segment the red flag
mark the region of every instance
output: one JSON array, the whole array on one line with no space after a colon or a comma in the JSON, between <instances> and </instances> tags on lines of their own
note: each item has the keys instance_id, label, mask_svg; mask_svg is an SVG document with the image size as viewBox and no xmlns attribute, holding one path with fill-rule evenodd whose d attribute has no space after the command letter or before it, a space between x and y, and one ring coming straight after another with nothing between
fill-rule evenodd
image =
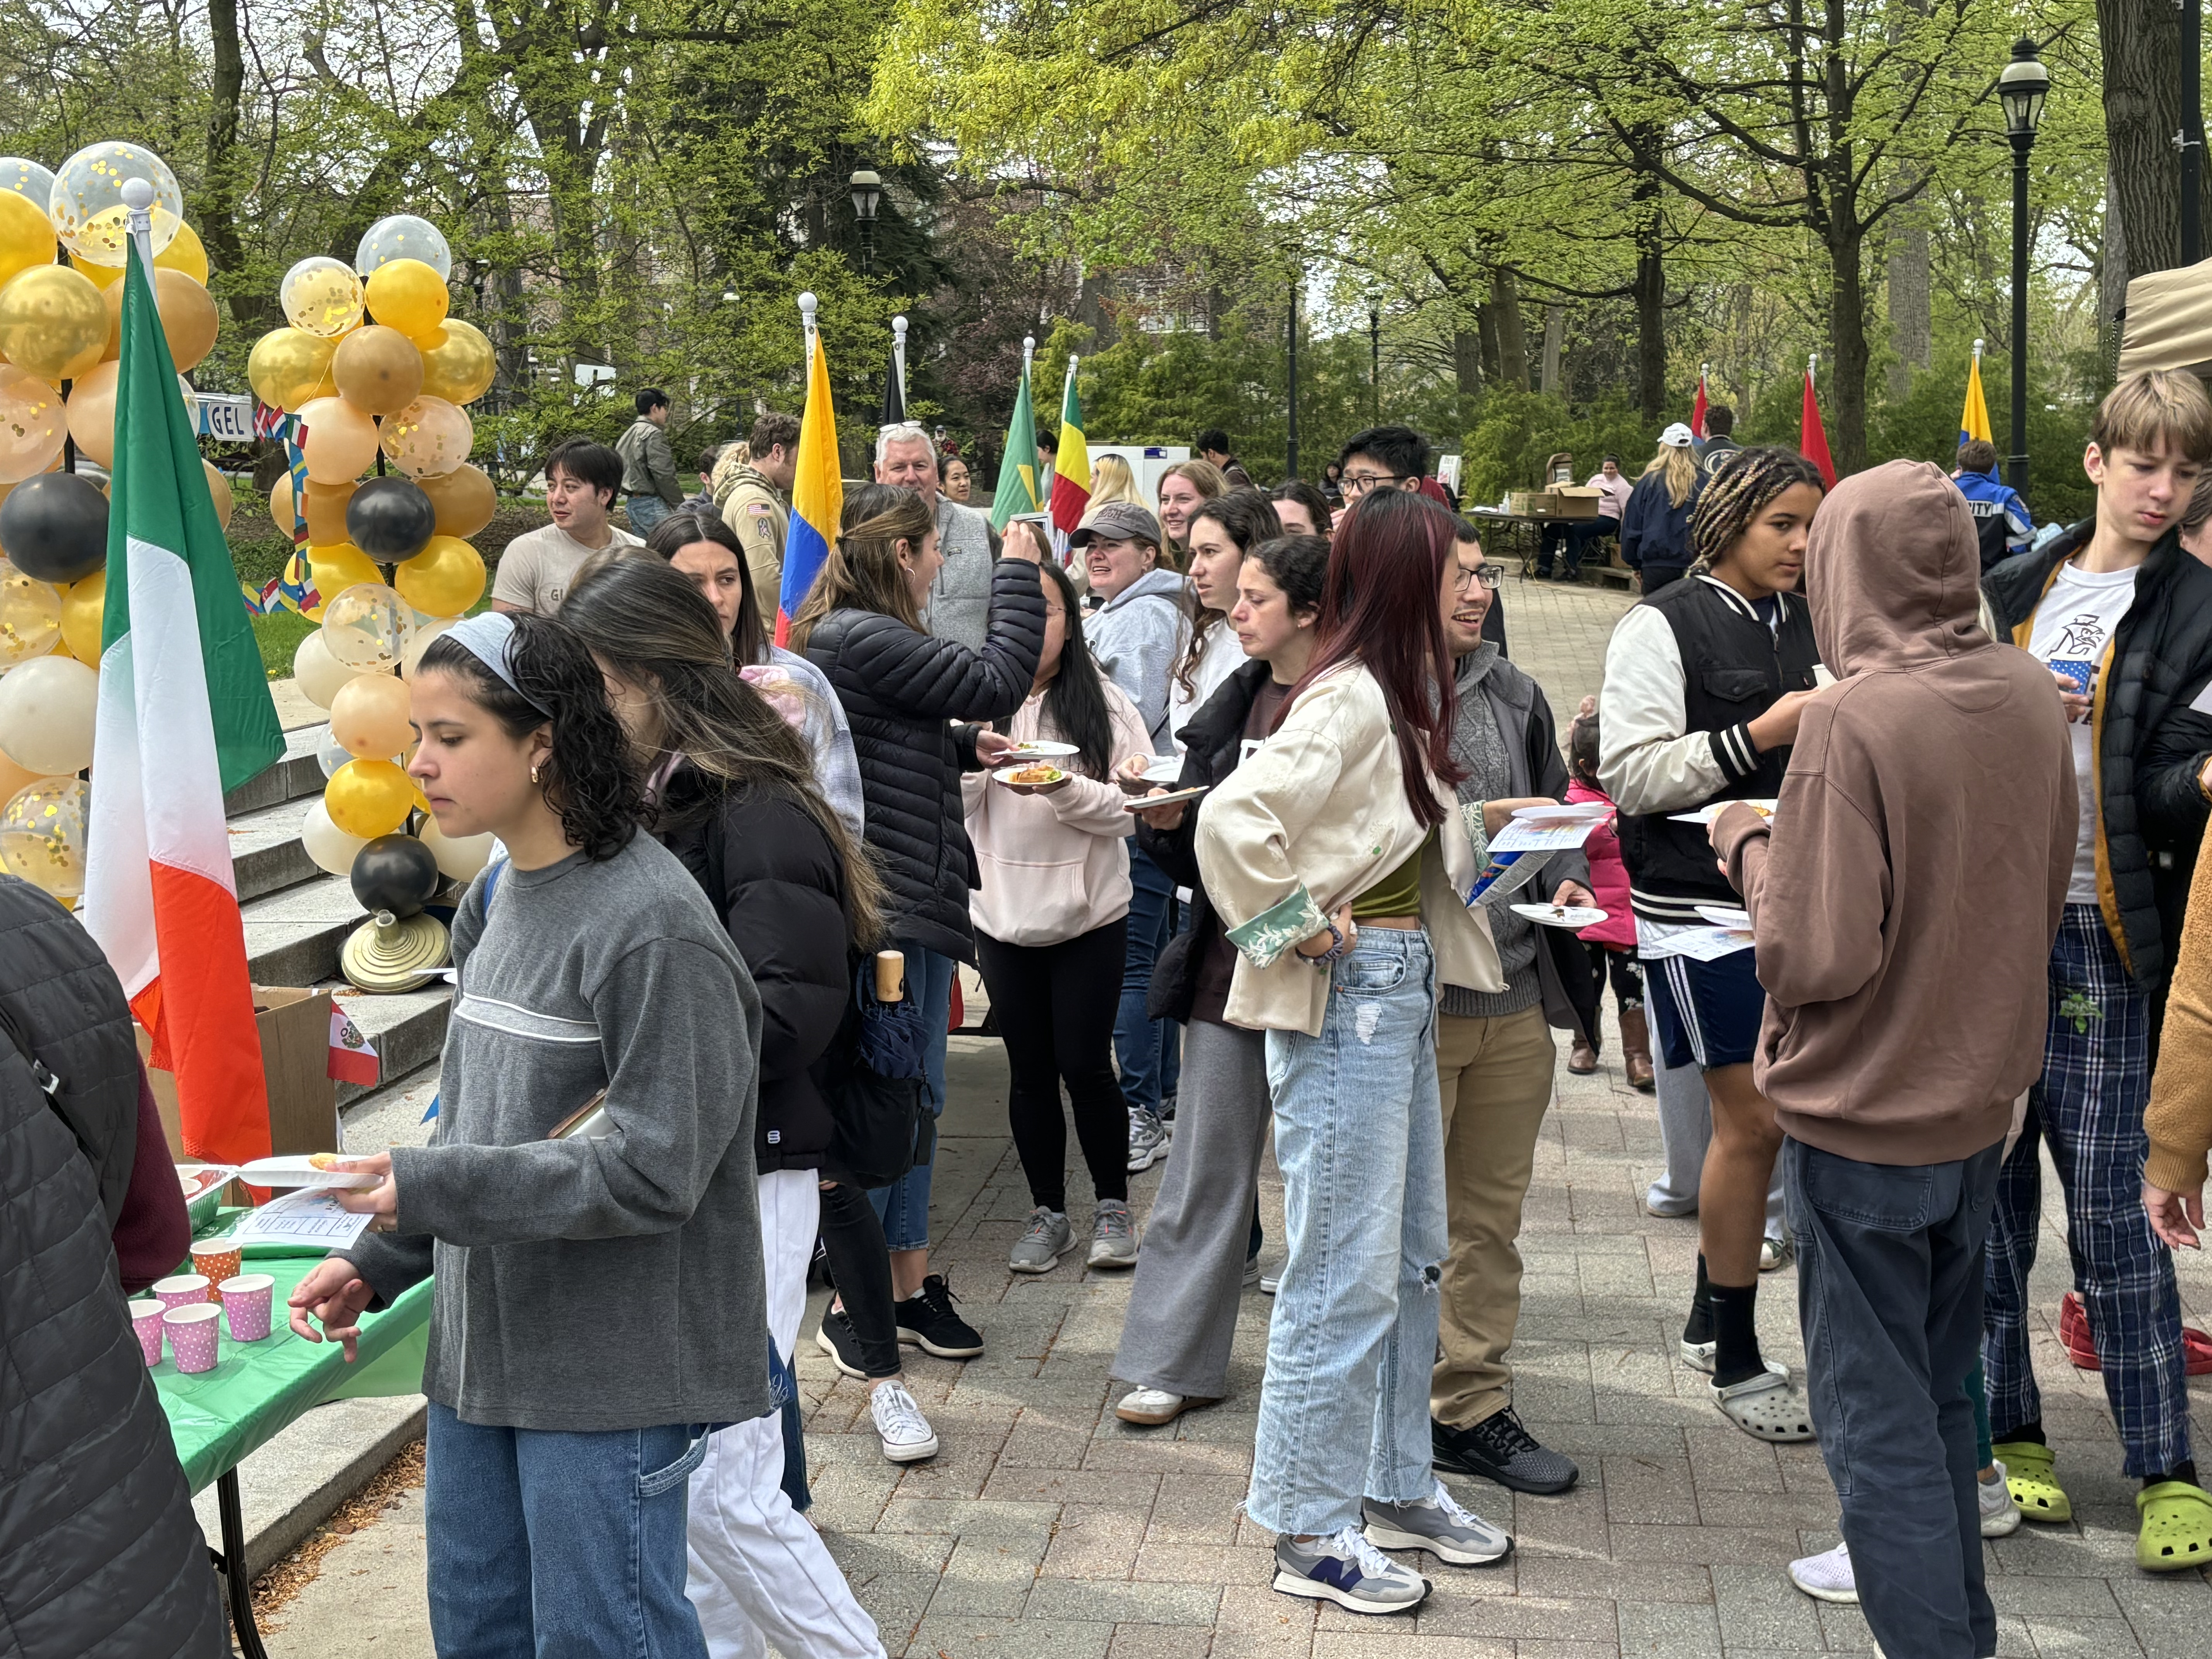
<instances>
[{"instance_id":1,"label":"red flag","mask_svg":"<svg viewBox=\"0 0 2212 1659\"><path fill-rule=\"evenodd\" d=\"M1701 370L1689 424L1693 438L1703 440L1706 436L1705 420L1708 404L1707 390L1705 372Z\"/></svg>"},{"instance_id":2,"label":"red flag","mask_svg":"<svg viewBox=\"0 0 2212 1659\"><path fill-rule=\"evenodd\" d=\"M1800 446L1801 454L1815 464L1823 477L1826 488L1832 490L1836 482L1836 474L1824 429L1810 368L1805 374Z\"/></svg>"}]
</instances>

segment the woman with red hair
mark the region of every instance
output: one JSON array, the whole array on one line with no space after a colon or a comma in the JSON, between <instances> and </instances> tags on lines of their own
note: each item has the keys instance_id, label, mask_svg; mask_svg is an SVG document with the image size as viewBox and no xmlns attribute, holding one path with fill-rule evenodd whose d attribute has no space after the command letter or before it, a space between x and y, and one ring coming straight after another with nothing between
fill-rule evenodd
<instances>
[{"instance_id":1,"label":"woman with red hair","mask_svg":"<svg viewBox=\"0 0 2212 1659\"><path fill-rule=\"evenodd\" d=\"M1237 952L1225 1018L1264 1034L1286 1200L1288 1251L1271 1328L1248 1511L1278 1535L1274 1589L1372 1614L1403 1611L1426 1596L1427 1581L1381 1550L1421 1549L1456 1565L1504 1559L1510 1538L1456 1504L1431 1469L1428 1383L1437 1340L1439 1264L1448 1248L1435 1037L1438 982L1494 992L1504 983L1487 927L1464 902L1479 872L1453 787L1462 775L1450 757L1453 665L1441 619L1457 575L1452 515L1408 491L1374 490L1340 526L1328 558L1313 655L1269 738L1203 802L1194 839L1204 884Z\"/></svg>"}]
</instances>

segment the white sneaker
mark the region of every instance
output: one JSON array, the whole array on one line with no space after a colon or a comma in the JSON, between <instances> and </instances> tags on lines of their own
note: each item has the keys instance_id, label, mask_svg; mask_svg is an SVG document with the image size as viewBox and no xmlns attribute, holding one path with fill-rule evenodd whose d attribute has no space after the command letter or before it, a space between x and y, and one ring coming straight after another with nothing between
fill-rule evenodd
<instances>
[{"instance_id":1,"label":"white sneaker","mask_svg":"<svg viewBox=\"0 0 2212 1659\"><path fill-rule=\"evenodd\" d=\"M1130 1173L1142 1172L1170 1156L1170 1131L1159 1117L1150 1111L1133 1107L1130 1109L1127 1169Z\"/></svg>"},{"instance_id":2,"label":"white sneaker","mask_svg":"<svg viewBox=\"0 0 2212 1659\"><path fill-rule=\"evenodd\" d=\"M1258 1287L1262 1293L1272 1297L1278 1293L1280 1281L1280 1274L1263 1274L1258 1277Z\"/></svg>"},{"instance_id":3,"label":"white sneaker","mask_svg":"<svg viewBox=\"0 0 2212 1659\"><path fill-rule=\"evenodd\" d=\"M1788 1239L1770 1237L1762 1240L1759 1260L1759 1270L1762 1274L1777 1271L1790 1260L1793 1253L1793 1247Z\"/></svg>"},{"instance_id":4,"label":"white sneaker","mask_svg":"<svg viewBox=\"0 0 2212 1659\"><path fill-rule=\"evenodd\" d=\"M1847 1544L1840 1543L1829 1552L1791 1561L1787 1571L1791 1580L1801 1591L1818 1600L1841 1604L1857 1605L1859 1600Z\"/></svg>"},{"instance_id":5,"label":"white sneaker","mask_svg":"<svg viewBox=\"0 0 2212 1659\"><path fill-rule=\"evenodd\" d=\"M1115 1414L1120 1419L1140 1426L1162 1426L1173 1421L1189 1404L1183 1395L1150 1387L1138 1387L1124 1396L1115 1407Z\"/></svg>"},{"instance_id":6,"label":"white sneaker","mask_svg":"<svg viewBox=\"0 0 2212 1659\"><path fill-rule=\"evenodd\" d=\"M886 1379L876 1386L871 1394L870 1410L885 1458L898 1464L916 1462L934 1456L939 1449L939 1439L909 1391L899 1379Z\"/></svg>"},{"instance_id":7,"label":"white sneaker","mask_svg":"<svg viewBox=\"0 0 2212 1659\"><path fill-rule=\"evenodd\" d=\"M1984 1538L2000 1538L2010 1535L2021 1527L2023 1516L2008 1488L2007 1466L2001 1461L1993 1460L1994 1480L1978 1480L1980 1534Z\"/></svg>"}]
</instances>

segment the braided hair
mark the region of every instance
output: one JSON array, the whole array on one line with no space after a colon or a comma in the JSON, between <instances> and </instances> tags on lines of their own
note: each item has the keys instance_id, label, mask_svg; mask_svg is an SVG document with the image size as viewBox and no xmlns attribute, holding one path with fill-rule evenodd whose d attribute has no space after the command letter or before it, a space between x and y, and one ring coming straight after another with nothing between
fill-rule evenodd
<instances>
[{"instance_id":1,"label":"braided hair","mask_svg":"<svg viewBox=\"0 0 2212 1659\"><path fill-rule=\"evenodd\" d=\"M1693 508L1689 529L1695 558L1689 573L1707 574L1771 502L1788 490L1801 484L1825 490L1825 483L1816 465L1796 453L1777 447L1746 447L1727 460L1706 482Z\"/></svg>"}]
</instances>

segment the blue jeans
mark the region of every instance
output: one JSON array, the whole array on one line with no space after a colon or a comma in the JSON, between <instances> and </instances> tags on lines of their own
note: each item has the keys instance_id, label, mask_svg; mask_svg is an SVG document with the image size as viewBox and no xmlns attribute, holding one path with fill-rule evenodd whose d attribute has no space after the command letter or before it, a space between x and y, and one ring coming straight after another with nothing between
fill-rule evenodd
<instances>
[{"instance_id":1,"label":"blue jeans","mask_svg":"<svg viewBox=\"0 0 2212 1659\"><path fill-rule=\"evenodd\" d=\"M1328 1534L1362 1522L1362 1496L1395 1504L1431 1497L1430 1380L1438 1341L1440 1265L1448 1246L1436 1041L1436 967L1427 935L1416 930L1362 929L1353 951L1335 963L1321 1034L1273 1030L1266 1033L1267 1079L1274 1103L1276 1152L1285 1181L1287 1254L1271 1324L1248 1510L1257 1523L1279 1534Z\"/></svg>"},{"instance_id":2,"label":"blue jeans","mask_svg":"<svg viewBox=\"0 0 2212 1659\"><path fill-rule=\"evenodd\" d=\"M631 528L635 534L645 537L674 510L656 495L630 496L627 503L627 512Z\"/></svg>"},{"instance_id":3,"label":"blue jeans","mask_svg":"<svg viewBox=\"0 0 2212 1659\"><path fill-rule=\"evenodd\" d=\"M908 943L896 945L905 955L908 985L921 1000L930 1039L925 1058L928 1103L933 1117L941 1117L945 1098L945 1066L951 989L957 966L956 959ZM933 1163L918 1164L896 1183L868 1192L869 1200L883 1224L888 1249L893 1252L926 1249L927 1245Z\"/></svg>"},{"instance_id":4,"label":"blue jeans","mask_svg":"<svg viewBox=\"0 0 2212 1659\"><path fill-rule=\"evenodd\" d=\"M426 1505L428 1600L434 1644L440 1659L592 1659L617 1652L643 1659L706 1659L708 1649L686 1593L688 1481L708 1449L702 1425L676 1425L605 1432L562 1432L472 1425L435 1401L428 1407Z\"/></svg>"},{"instance_id":5,"label":"blue jeans","mask_svg":"<svg viewBox=\"0 0 2212 1659\"><path fill-rule=\"evenodd\" d=\"M1177 1056L1171 1081L1167 1065L1179 1031L1175 1022L1147 1018L1146 1005L1155 963L1170 939L1174 884L1164 872L1133 842L1129 853L1133 893L1127 921L1127 938L1119 1010L1113 1034L1122 1090L1131 1106L1158 1114L1164 1095L1172 1094L1181 1070Z\"/></svg>"}]
</instances>

